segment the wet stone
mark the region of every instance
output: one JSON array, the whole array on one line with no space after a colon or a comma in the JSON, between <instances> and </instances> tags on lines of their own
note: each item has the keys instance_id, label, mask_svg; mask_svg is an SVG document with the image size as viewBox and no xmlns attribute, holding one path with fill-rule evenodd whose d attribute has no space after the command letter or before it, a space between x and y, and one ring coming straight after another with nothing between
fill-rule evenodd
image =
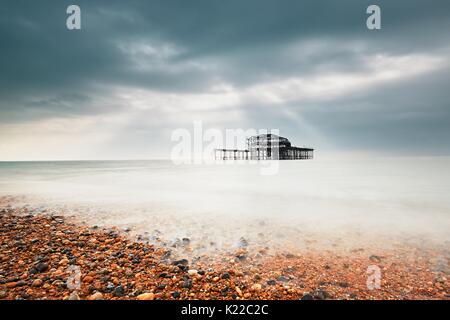
<instances>
[{"instance_id":1,"label":"wet stone","mask_svg":"<svg viewBox=\"0 0 450 320\"><path fill-rule=\"evenodd\" d=\"M246 260L247 256L244 254L240 254L236 256L236 257L238 261L242 261Z\"/></svg>"},{"instance_id":2,"label":"wet stone","mask_svg":"<svg viewBox=\"0 0 450 320\"><path fill-rule=\"evenodd\" d=\"M29 274L32 275L39 273L37 272L39 271L35 268L30 268L28 271Z\"/></svg>"},{"instance_id":3,"label":"wet stone","mask_svg":"<svg viewBox=\"0 0 450 320\"><path fill-rule=\"evenodd\" d=\"M177 265L178 268L182 271L187 271L189 269L188 266L184 265Z\"/></svg>"},{"instance_id":4,"label":"wet stone","mask_svg":"<svg viewBox=\"0 0 450 320\"><path fill-rule=\"evenodd\" d=\"M112 292L115 288L113 283L109 282L106 287L105 290L107 292Z\"/></svg>"},{"instance_id":5,"label":"wet stone","mask_svg":"<svg viewBox=\"0 0 450 320\"><path fill-rule=\"evenodd\" d=\"M35 261L38 262L45 261L46 259L46 257L42 255L39 255L35 257Z\"/></svg>"},{"instance_id":6,"label":"wet stone","mask_svg":"<svg viewBox=\"0 0 450 320\"><path fill-rule=\"evenodd\" d=\"M133 257L132 263L135 264L139 264L141 260L140 259L139 257L135 257L134 259Z\"/></svg>"},{"instance_id":7,"label":"wet stone","mask_svg":"<svg viewBox=\"0 0 450 320\"><path fill-rule=\"evenodd\" d=\"M188 289L192 288L192 280L185 280L182 285L182 287Z\"/></svg>"},{"instance_id":8,"label":"wet stone","mask_svg":"<svg viewBox=\"0 0 450 320\"><path fill-rule=\"evenodd\" d=\"M243 237L241 237L238 242L237 246L240 248L246 248L248 245L248 241Z\"/></svg>"},{"instance_id":9,"label":"wet stone","mask_svg":"<svg viewBox=\"0 0 450 320\"><path fill-rule=\"evenodd\" d=\"M181 260L176 260L171 263L174 265L186 265L188 264L188 260L186 259L179 259Z\"/></svg>"},{"instance_id":10,"label":"wet stone","mask_svg":"<svg viewBox=\"0 0 450 320\"><path fill-rule=\"evenodd\" d=\"M287 277L283 276L280 276L276 279L281 282L287 282L291 280Z\"/></svg>"},{"instance_id":11,"label":"wet stone","mask_svg":"<svg viewBox=\"0 0 450 320\"><path fill-rule=\"evenodd\" d=\"M373 262L377 262L377 263L381 262L381 257L380 257L376 255L372 255L368 258Z\"/></svg>"},{"instance_id":12,"label":"wet stone","mask_svg":"<svg viewBox=\"0 0 450 320\"><path fill-rule=\"evenodd\" d=\"M314 300L314 297L310 294L304 294L301 299L302 300Z\"/></svg>"},{"instance_id":13,"label":"wet stone","mask_svg":"<svg viewBox=\"0 0 450 320\"><path fill-rule=\"evenodd\" d=\"M221 278L224 279L230 279L230 274L227 272L226 272L222 274Z\"/></svg>"},{"instance_id":14,"label":"wet stone","mask_svg":"<svg viewBox=\"0 0 450 320\"><path fill-rule=\"evenodd\" d=\"M294 267L288 267L284 269L285 272L290 273L297 271L296 270L296 268Z\"/></svg>"},{"instance_id":15,"label":"wet stone","mask_svg":"<svg viewBox=\"0 0 450 320\"><path fill-rule=\"evenodd\" d=\"M171 252L169 251L168 251L164 253L162 257L162 260L166 260L167 259L171 256Z\"/></svg>"},{"instance_id":16,"label":"wet stone","mask_svg":"<svg viewBox=\"0 0 450 320\"><path fill-rule=\"evenodd\" d=\"M221 290L221 295L225 297L226 296L228 295L229 289L230 288L226 287Z\"/></svg>"},{"instance_id":17,"label":"wet stone","mask_svg":"<svg viewBox=\"0 0 450 320\"><path fill-rule=\"evenodd\" d=\"M36 268L37 271L41 273L47 271L48 269L48 264L46 263L41 262L37 264L35 268Z\"/></svg>"},{"instance_id":18,"label":"wet stone","mask_svg":"<svg viewBox=\"0 0 450 320\"><path fill-rule=\"evenodd\" d=\"M314 299L323 300L330 298L331 298L331 296L327 291L320 289L318 289L314 291L313 294Z\"/></svg>"},{"instance_id":19,"label":"wet stone","mask_svg":"<svg viewBox=\"0 0 450 320\"><path fill-rule=\"evenodd\" d=\"M118 286L114 289L113 295L114 293L114 296L119 297L123 297L125 294L125 288L124 290L123 286L120 285Z\"/></svg>"}]
</instances>

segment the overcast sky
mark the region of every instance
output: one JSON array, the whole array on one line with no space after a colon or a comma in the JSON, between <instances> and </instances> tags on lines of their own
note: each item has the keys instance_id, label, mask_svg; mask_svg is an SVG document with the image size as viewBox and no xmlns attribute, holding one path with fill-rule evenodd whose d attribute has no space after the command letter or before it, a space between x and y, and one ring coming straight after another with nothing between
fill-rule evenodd
<instances>
[{"instance_id":1,"label":"overcast sky","mask_svg":"<svg viewBox=\"0 0 450 320\"><path fill-rule=\"evenodd\" d=\"M169 158L172 145L171 134L175 128L192 129L194 120L201 120L205 128L278 129L295 144L311 146L319 151L361 152L400 155L450 155L450 2L430 0L386 1L342 0L338 1L271 0L87 1L40 1L2 0L0 4L0 160ZM382 8L382 30L372 32L366 28L366 7L375 3ZM81 31L66 30L66 7L74 3L81 7Z\"/></svg>"}]
</instances>

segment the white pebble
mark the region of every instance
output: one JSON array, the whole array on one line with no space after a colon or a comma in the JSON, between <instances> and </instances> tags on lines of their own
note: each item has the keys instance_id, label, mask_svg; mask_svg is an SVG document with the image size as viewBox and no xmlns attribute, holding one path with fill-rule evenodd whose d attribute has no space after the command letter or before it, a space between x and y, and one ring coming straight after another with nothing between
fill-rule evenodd
<instances>
[{"instance_id":1,"label":"white pebble","mask_svg":"<svg viewBox=\"0 0 450 320\"><path fill-rule=\"evenodd\" d=\"M188 274L191 276L199 274L198 273L198 271L194 269L190 269L189 271L188 269Z\"/></svg>"}]
</instances>

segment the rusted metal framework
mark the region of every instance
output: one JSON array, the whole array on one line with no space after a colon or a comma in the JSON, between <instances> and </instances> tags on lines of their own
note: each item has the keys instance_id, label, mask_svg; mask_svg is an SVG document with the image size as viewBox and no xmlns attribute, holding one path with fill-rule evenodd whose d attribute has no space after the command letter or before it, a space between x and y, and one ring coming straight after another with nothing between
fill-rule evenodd
<instances>
[{"instance_id":1,"label":"rusted metal framework","mask_svg":"<svg viewBox=\"0 0 450 320\"><path fill-rule=\"evenodd\" d=\"M314 149L310 148L293 147L288 139L274 134L260 134L262 135L253 136L247 139L247 149L243 150L235 149L215 149L215 158L218 160L297 160L312 159Z\"/></svg>"}]
</instances>

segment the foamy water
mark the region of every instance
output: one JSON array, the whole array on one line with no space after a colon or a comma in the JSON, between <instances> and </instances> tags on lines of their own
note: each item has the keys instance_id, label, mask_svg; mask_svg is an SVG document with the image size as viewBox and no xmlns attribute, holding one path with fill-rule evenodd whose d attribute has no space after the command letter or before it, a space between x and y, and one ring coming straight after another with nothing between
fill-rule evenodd
<instances>
[{"instance_id":1,"label":"foamy water","mask_svg":"<svg viewBox=\"0 0 450 320\"><path fill-rule=\"evenodd\" d=\"M0 163L0 195L29 195L26 203L39 208L64 208L64 212L90 224L132 228L132 234L142 234L150 241L159 241L170 245L187 236L197 250L220 250L238 245L240 237L244 237L251 244L285 248L310 246L312 242L337 246L360 245L361 241L371 242L385 240L407 239L419 242L428 241L444 244L450 240L450 158L410 158L318 159L306 161L280 161L277 175L261 175L261 164L236 163L204 165L175 165L169 161L96 161L74 162L20 162Z\"/></svg>"}]
</instances>

